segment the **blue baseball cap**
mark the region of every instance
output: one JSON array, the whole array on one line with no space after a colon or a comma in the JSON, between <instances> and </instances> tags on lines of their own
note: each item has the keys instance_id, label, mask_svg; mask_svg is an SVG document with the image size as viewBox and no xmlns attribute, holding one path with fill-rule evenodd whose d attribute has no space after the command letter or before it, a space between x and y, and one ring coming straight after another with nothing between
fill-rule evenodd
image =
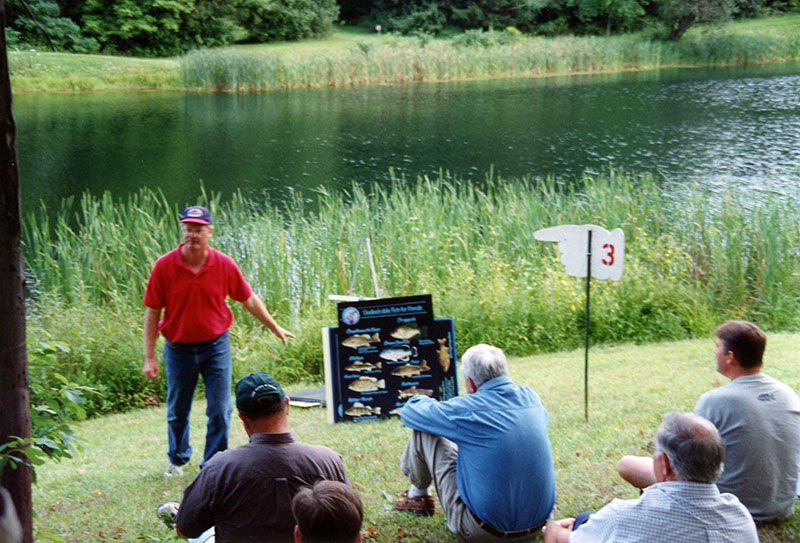
<instances>
[{"instance_id":1,"label":"blue baseball cap","mask_svg":"<svg viewBox=\"0 0 800 543\"><path fill-rule=\"evenodd\" d=\"M212 224L212 221L210 211L206 208L202 206L192 206L185 208L181 214L180 223L194 223L208 225Z\"/></svg>"},{"instance_id":2,"label":"blue baseball cap","mask_svg":"<svg viewBox=\"0 0 800 543\"><path fill-rule=\"evenodd\" d=\"M272 395L276 396L276 401L281 402L285 399L285 394L280 384L270 375L264 372L255 372L247 375L238 381L235 387L235 392L237 409L243 412L248 412L257 409L259 399L265 396Z\"/></svg>"}]
</instances>

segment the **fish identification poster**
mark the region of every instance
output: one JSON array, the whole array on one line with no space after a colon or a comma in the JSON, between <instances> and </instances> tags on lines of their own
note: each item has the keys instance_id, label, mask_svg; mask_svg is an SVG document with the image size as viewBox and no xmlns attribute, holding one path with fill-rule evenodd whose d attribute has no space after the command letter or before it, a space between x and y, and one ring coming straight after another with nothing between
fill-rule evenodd
<instances>
[{"instance_id":1,"label":"fish identification poster","mask_svg":"<svg viewBox=\"0 0 800 543\"><path fill-rule=\"evenodd\" d=\"M423 394L442 401L458 395L454 325L452 319L434 319L430 295L414 296L338 303L338 327L323 328L323 343L328 416L328 422L356 421L361 422L397 415L404 404L411 396Z\"/></svg>"}]
</instances>

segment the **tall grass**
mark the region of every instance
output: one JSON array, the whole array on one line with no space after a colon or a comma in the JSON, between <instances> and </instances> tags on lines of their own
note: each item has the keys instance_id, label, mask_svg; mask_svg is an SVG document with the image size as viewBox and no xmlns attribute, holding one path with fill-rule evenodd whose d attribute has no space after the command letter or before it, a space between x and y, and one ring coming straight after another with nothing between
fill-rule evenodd
<instances>
[{"instance_id":1,"label":"tall grass","mask_svg":"<svg viewBox=\"0 0 800 543\"><path fill-rule=\"evenodd\" d=\"M190 89L233 91L250 91L310 87L345 86L368 84L440 81L634 69L651 69L675 66L764 63L800 58L800 32L773 35L737 32L730 30L710 30L691 34L678 42L654 41L640 35L629 35L606 37L520 37L510 42L486 46L460 46L454 42L438 41L427 42L388 39L378 45L363 43L347 51L337 50L312 56L295 57L264 54L247 50L203 50L190 53L181 58L181 73L184 86Z\"/></svg>"},{"instance_id":2,"label":"tall grass","mask_svg":"<svg viewBox=\"0 0 800 543\"><path fill-rule=\"evenodd\" d=\"M321 373L320 327L335 324L335 304L326 297L345 293L355 275L355 294L371 295L373 288L365 260L355 269L362 237L371 238L381 288L386 296L432 293L436 314L455 318L458 345L492 342L517 355L573 348L582 344L584 281L565 275L554 246L533 240L534 230L551 225L593 223L626 231L625 274L620 282L596 282L593 292L592 336L595 343L676 339L706 335L716 322L731 317L754 319L767 329L795 330L800 327L797 299L800 294L800 194L794 189L785 194L766 193L757 199L732 192L719 194L695 186L666 190L650 177L633 177L613 172L601 177L587 175L572 184L550 179L487 179L482 188L445 178L395 181L391 187L366 189L355 185L347 194L320 193L313 209L300 198L279 208L238 195L225 202L202 194L199 201L208 204L218 218L212 244L234 257L281 324L299 335L287 348L279 347L234 303L238 323L234 328L239 373L267 366L286 380L313 379ZM156 193L144 189L123 201L87 194L52 214L44 209L28 218L24 228L33 336L46 332L112 364L113 353L136 366L141 355L139 332L142 311L141 300L152 262L179 242L178 209Z\"/></svg>"}]
</instances>

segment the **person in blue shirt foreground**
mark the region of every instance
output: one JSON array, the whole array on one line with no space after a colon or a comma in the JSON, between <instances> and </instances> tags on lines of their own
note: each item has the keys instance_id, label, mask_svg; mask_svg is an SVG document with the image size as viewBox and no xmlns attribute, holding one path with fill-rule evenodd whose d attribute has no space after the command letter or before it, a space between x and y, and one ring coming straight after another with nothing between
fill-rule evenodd
<instances>
[{"instance_id":1,"label":"person in blue shirt foreground","mask_svg":"<svg viewBox=\"0 0 800 543\"><path fill-rule=\"evenodd\" d=\"M450 531L467 541L480 542L527 538L541 530L553 511L556 497L555 475L548 429L549 417L538 395L527 386L515 385L507 375L507 362L502 350L481 343L468 349L461 358L461 371L465 380L467 395L440 402L426 396L413 396L400 412L403 425L412 429L411 437L401 459L401 469L413 485L395 503L395 509L412 513L431 515L434 511L434 501L428 489L434 483Z\"/></svg>"},{"instance_id":2,"label":"person in blue shirt foreground","mask_svg":"<svg viewBox=\"0 0 800 543\"><path fill-rule=\"evenodd\" d=\"M725 450L719 432L711 422L693 413L667 413L657 434L653 465L656 482L646 488L638 499L628 500L615 499L595 513L578 515L578 520L570 518L548 523L544 533L544 543L616 543L689 543L702 542L725 543L759 543L755 524L749 512L735 495L728 493L720 493L715 483L722 470L722 462Z\"/></svg>"}]
</instances>

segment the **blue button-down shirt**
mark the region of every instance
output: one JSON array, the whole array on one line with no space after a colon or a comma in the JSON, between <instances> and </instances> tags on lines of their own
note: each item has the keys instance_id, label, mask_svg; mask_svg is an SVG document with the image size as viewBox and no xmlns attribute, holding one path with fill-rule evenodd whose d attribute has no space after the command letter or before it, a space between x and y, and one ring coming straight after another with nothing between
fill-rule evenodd
<instances>
[{"instance_id":1,"label":"blue button-down shirt","mask_svg":"<svg viewBox=\"0 0 800 543\"><path fill-rule=\"evenodd\" d=\"M544 522L554 507L556 494L554 469L548 431L549 417L537 394L530 387L514 385L510 377L502 376L483 383L475 393L440 402L425 396L413 396L400 412L404 425L416 430L444 437L459 445L456 472L459 495L470 510L482 520L498 530L515 531L536 526Z\"/></svg>"}]
</instances>

